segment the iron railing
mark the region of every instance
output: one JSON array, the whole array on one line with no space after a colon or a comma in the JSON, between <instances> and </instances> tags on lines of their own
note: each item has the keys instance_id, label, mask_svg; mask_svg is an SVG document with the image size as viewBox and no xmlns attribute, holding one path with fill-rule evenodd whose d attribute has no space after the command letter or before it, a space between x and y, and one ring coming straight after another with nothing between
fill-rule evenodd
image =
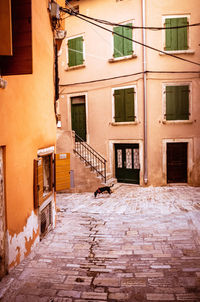
<instances>
[{"instance_id":1,"label":"iron railing","mask_svg":"<svg viewBox=\"0 0 200 302\"><path fill-rule=\"evenodd\" d=\"M85 164L90 166L91 170L96 172L97 174L101 176L105 183L106 183L106 160L97 152L80 137L75 133L75 147L74 151L85 163Z\"/></svg>"}]
</instances>

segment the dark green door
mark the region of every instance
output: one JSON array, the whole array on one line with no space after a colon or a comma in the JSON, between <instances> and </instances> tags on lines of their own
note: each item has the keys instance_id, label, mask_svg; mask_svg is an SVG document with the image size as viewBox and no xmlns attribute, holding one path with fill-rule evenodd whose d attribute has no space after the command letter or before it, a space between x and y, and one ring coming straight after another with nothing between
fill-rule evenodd
<instances>
[{"instance_id":1,"label":"dark green door","mask_svg":"<svg viewBox=\"0 0 200 302\"><path fill-rule=\"evenodd\" d=\"M71 100L71 107L72 125L72 130L74 130L76 134L80 137L85 141L86 141L86 119L85 100L85 96L80 96L82 97L72 97Z\"/></svg>"},{"instance_id":2,"label":"dark green door","mask_svg":"<svg viewBox=\"0 0 200 302\"><path fill-rule=\"evenodd\" d=\"M115 144L115 165L116 177L118 181L119 182L128 183L139 184L140 173L139 152L139 144Z\"/></svg>"}]
</instances>

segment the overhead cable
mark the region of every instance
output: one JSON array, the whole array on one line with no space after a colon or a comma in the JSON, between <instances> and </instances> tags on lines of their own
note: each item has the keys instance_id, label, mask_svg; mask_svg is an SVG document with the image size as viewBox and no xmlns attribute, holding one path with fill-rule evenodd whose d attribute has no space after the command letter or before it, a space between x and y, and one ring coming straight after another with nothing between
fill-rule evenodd
<instances>
[{"instance_id":1,"label":"overhead cable","mask_svg":"<svg viewBox=\"0 0 200 302\"><path fill-rule=\"evenodd\" d=\"M88 84L99 82L111 80L133 76L134 76L146 73L167 74L192 74L192 73L196 74L200 74L200 71L147 71L145 72L140 72L124 75L118 76L107 78L93 80L89 81L79 82L68 84L60 84L59 86L64 87L77 85Z\"/></svg>"},{"instance_id":2,"label":"overhead cable","mask_svg":"<svg viewBox=\"0 0 200 302\"><path fill-rule=\"evenodd\" d=\"M186 59L179 57L176 55L160 50L156 48L143 43L135 40L128 37L126 37L116 32L114 32L111 30L100 25L86 19L82 17L78 14L73 11L74 12L70 12L72 11L65 8L61 8L61 10L65 11L69 14L73 15L80 19L85 21L98 27L104 30L121 37L131 41L135 43L150 49L155 51L177 59L180 60L196 65L200 66L200 63L196 62Z\"/></svg>"},{"instance_id":3,"label":"overhead cable","mask_svg":"<svg viewBox=\"0 0 200 302\"><path fill-rule=\"evenodd\" d=\"M131 26L129 25L112 22L106 20L95 18L76 12L71 8L72 9L68 9L64 8L64 10L69 10L65 12L70 13L68 14L76 16L78 15L86 18L97 22L100 23L107 25L114 26L119 26L134 29L141 29L154 30L158 30L175 29L189 27L193 27L200 26L200 23L188 24L179 26L167 27L162 27L144 26L146 27L138 26Z\"/></svg>"}]
</instances>

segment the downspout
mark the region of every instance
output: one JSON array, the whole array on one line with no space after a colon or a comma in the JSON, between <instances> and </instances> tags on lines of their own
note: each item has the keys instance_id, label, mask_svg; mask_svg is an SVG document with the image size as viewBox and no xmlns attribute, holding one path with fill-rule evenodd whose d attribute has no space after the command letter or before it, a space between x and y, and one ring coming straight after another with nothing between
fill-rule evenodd
<instances>
[{"instance_id":1,"label":"downspout","mask_svg":"<svg viewBox=\"0 0 200 302\"><path fill-rule=\"evenodd\" d=\"M143 46L143 103L144 123L144 180L145 186L148 182L148 176L147 157L147 75L146 70L147 72L146 59L146 48L147 47ZM143 30L142 34L143 40L143 44L146 44L146 35L145 28L144 28L146 25L146 0L142 0L142 24Z\"/></svg>"}]
</instances>

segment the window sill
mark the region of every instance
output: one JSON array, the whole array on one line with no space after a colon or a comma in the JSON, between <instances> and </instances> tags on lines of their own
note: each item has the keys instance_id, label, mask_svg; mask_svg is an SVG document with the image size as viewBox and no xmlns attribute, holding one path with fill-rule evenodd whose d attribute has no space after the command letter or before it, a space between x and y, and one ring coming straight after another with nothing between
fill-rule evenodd
<instances>
[{"instance_id":1,"label":"window sill","mask_svg":"<svg viewBox=\"0 0 200 302\"><path fill-rule=\"evenodd\" d=\"M132 122L114 122L108 123L112 126L121 126L132 125L136 125L140 123L138 121L134 121Z\"/></svg>"},{"instance_id":2,"label":"window sill","mask_svg":"<svg viewBox=\"0 0 200 302\"><path fill-rule=\"evenodd\" d=\"M176 50L168 51L162 50L166 53L161 53L160 51L159 55L163 56L161 55L172 54L176 54L174 55L179 54L193 54L196 52L193 50Z\"/></svg>"},{"instance_id":3,"label":"window sill","mask_svg":"<svg viewBox=\"0 0 200 302\"><path fill-rule=\"evenodd\" d=\"M134 58L137 58L137 55L135 54L132 55L123 57L116 58L112 58L108 60L109 63L113 63L117 62L122 61L130 60Z\"/></svg>"},{"instance_id":4,"label":"window sill","mask_svg":"<svg viewBox=\"0 0 200 302\"><path fill-rule=\"evenodd\" d=\"M165 124L191 124L195 122L196 121L190 120L162 120L162 123Z\"/></svg>"},{"instance_id":5,"label":"window sill","mask_svg":"<svg viewBox=\"0 0 200 302\"><path fill-rule=\"evenodd\" d=\"M65 71L75 70L78 69L85 68L86 66L87 65L84 64L80 65L68 67L65 68Z\"/></svg>"}]
</instances>

